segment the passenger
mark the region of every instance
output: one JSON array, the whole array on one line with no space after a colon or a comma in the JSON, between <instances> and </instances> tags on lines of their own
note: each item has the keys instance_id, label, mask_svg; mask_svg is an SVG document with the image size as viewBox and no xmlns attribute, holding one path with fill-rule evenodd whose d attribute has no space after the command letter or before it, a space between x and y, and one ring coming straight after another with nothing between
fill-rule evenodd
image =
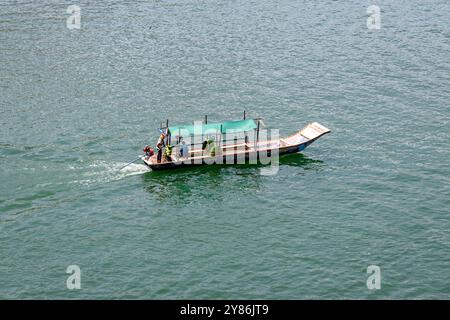
<instances>
[{"instance_id":1,"label":"passenger","mask_svg":"<svg viewBox=\"0 0 450 320\"><path fill-rule=\"evenodd\" d=\"M204 140L202 144L202 150L205 150L208 144L208 140Z\"/></svg>"},{"instance_id":2,"label":"passenger","mask_svg":"<svg viewBox=\"0 0 450 320\"><path fill-rule=\"evenodd\" d=\"M170 145L167 145L165 149L164 156L164 161L167 162L171 162L172 160L171 156L172 154L172 148L174 148Z\"/></svg>"},{"instance_id":3,"label":"passenger","mask_svg":"<svg viewBox=\"0 0 450 320\"><path fill-rule=\"evenodd\" d=\"M208 147L210 154L210 156L214 157L217 153L217 147L213 139L212 138L208 140Z\"/></svg>"},{"instance_id":4,"label":"passenger","mask_svg":"<svg viewBox=\"0 0 450 320\"><path fill-rule=\"evenodd\" d=\"M182 157L188 157L188 153L189 151L188 147L183 139L181 142L181 144L179 152L179 156Z\"/></svg>"},{"instance_id":5,"label":"passenger","mask_svg":"<svg viewBox=\"0 0 450 320\"><path fill-rule=\"evenodd\" d=\"M161 161L163 148L165 147L165 135L166 134L162 133L161 134L156 145L157 149L158 147L157 159L157 163L160 163Z\"/></svg>"},{"instance_id":6,"label":"passenger","mask_svg":"<svg viewBox=\"0 0 450 320\"><path fill-rule=\"evenodd\" d=\"M143 150L145 153L145 157L147 160L153 156L154 154L154 150L151 146L147 145L148 146L145 146Z\"/></svg>"}]
</instances>

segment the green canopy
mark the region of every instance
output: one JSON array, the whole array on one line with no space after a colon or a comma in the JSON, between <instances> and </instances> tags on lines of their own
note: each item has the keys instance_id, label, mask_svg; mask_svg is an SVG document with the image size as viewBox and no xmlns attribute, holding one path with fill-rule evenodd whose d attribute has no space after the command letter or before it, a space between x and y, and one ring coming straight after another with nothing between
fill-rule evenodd
<instances>
[{"instance_id":1,"label":"green canopy","mask_svg":"<svg viewBox=\"0 0 450 320\"><path fill-rule=\"evenodd\" d=\"M253 130L257 128L257 123L252 119L247 120L229 121L220 123L203 124L196 126L192 125L188 125L174 126L168 128L168 133L174 136L180 134L181 136L186 135L193 135L222 133L223 134L228 133L232 133L248 131Z\"/></svg>"}]
</instances>

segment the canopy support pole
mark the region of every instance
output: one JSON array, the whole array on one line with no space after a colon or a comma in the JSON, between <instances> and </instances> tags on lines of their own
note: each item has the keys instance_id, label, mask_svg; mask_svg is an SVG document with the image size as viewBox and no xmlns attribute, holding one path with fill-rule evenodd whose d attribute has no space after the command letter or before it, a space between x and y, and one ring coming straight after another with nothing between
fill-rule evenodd
<instances>
[{"instance_id":1,"label":"canopy support pole","mask_svg":"<svg viewBox=\"0 0 450 320\"><path fill-rule=\"evenodd\" d=\"M171 141L170 136L168 131L168 127L169 121L170 120L166 119L166 145L170 144Z\"/></svg>"},{"instance_id":2,"label":"canopy support pole","mask_svg":"<svg viewBox=\"0 0 450 320\"><path fill-rule=\"evenodd\" d=\"M219 148L220 152L222 152L223 138L222 129L223 125L221 123L220 131L220 135Z\"/></svg>"},{"instance_id":3,"label":"canopy support pole","mask_svg":"<svg viewBox=\"0 0 450 320\"><path fill-rule=\"evenodd\" d=\"M259 138L260 123L259 119L257 125L256 141L256 145L258 144Z\"/></svg>"}]
</instances>

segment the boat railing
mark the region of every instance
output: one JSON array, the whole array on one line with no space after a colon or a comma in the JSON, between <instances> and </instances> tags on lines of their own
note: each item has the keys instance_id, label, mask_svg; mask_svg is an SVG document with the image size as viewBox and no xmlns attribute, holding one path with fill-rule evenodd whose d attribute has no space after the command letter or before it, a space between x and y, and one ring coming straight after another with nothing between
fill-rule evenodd
<instances>
[{"instance_id":1,"label":"boat railing","mask_svg":"<svg viewBox=\"0 0 450 320\"><path fill-rule=\"evenodd\" d=\"M249 141L248 136L243 136L245 137L232 139L215 141L216 146L219 148L219 153L227 153L231 150L235 151L239 151L248 150L255 147L257 141ZM189 153L190 157L193 157L203 155L209 155L211 151L208 149L203 149L203 144L206 139L203 139L203 141L196 143L186 143L187 146L189 146ZM183 144L178 143L173 146L173 153L178 155Z\"/></svg>"},{"instance_id":2,"label":"boat railing","mask_svg":"<svg viewBox=\"0 0 450 320\"><path fill-rule=\"evenodd\" d=\"M210 138L215 136L215 143L220 152L226 151L232 148L236 150L242 147L244 150L252 148L255 148L259 141L260 128L265 128L266 126L263 121L263 118L254 118L253 120L257 122L257 126L254 130L236 132L238 136L234 135L232 139L224 139L224 135L222 132L222 124L220 127L220 131L215 133L208 134L207 132L200 135L190 135L185 142L189 149L190 154L200 153L204 154L205 152L204 142ZM180 151L182 138L180 134L180 130L177 130L179 134L174 136L176 143L172 144L172 135L169 133L166 138L166 144L171 144L176 154ZM167 119L164 127L162 122L160 128L160 132L168 132L169 126L169 120ZM205 115L204 125L208 123L207 115ZM246 120L246 113L244 109L244 114L243 119Z\"/></svg>"}]
</instances>

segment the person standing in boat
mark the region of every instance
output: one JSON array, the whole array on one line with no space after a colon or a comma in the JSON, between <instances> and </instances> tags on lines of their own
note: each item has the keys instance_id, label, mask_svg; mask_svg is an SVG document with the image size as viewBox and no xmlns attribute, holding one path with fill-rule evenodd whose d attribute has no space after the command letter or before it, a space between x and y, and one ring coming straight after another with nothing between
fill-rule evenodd
<instances>
[{"instance_id":1,"label":"person standing in boat","mask_svg":"<svg viewBox=\"0 0 450 320\"><path fill-rule=\"evenodd\" d=\"M158 147L157 158L157 163L160 163L161 161L162 156L163 152L163 148L165 147L165 134L162 132L160 136L156 145L157 149Z\"/></svg>"},{"instance_id":2,"label":"person standing in boat","mask_svg":"<svg viewBox=\"0 0 450 320\"><path fill-rule=\"evenodd\" d=\"M172 149L173 147L169 144L167 144L165 148L164 154L163 156L164 162L171 162L172 160Z\"/></svg>"},{"instance_id":3,"label":"person standing in boat","mask_svg":"<svg viewBox=\"0 0 450 320\"><path fill-rule=\"evenodd\" d=\"M188 147L185 142L183 138L181 136L180 141L181 141L179 151L179 157L184 158L182 157L187 157L188 155L189 150Z\"/></svg>"}]
</instances>

